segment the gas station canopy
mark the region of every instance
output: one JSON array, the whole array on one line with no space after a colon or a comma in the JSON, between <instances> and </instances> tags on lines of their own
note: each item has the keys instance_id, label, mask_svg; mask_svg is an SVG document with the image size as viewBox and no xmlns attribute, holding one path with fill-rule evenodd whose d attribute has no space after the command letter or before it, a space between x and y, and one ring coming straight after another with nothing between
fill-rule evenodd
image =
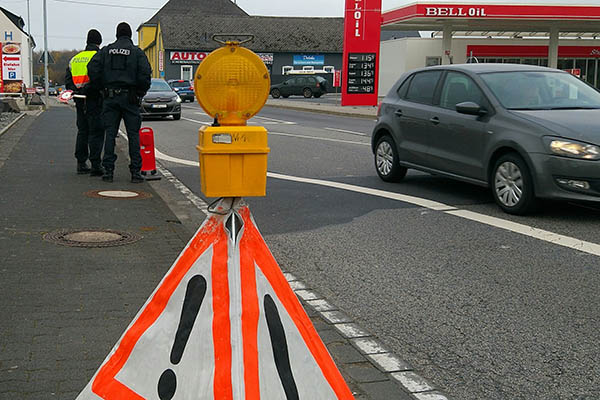
<instances>
[{"instance_id":1,"label":"gas station canopy","mask_svg":"<svg viewBox=\"0 0 600 400\"><path fill-rule=\"evenodd\" d=\"M407 30L434 31L435 37L442 31L444 55L450 55L452 36L509 37L521 38L526 37L535 37L548 38L548 65L553 68L557 68L559 38L584 38L595 39L600 36L600 5L568 5L564 3L543 3L528 4L505 2L500 1L494 2L466 2L468 3L420 1L382 12L382 30Z\"/></svg>"},{"instance_id":2,"label":"gas station canopy","mask_svg":"<svg viewBox=\"0 0 600 400\"><path fill-rule=\"evenodd\" d=\"M382 19L382 28L388 30L407 30L438 31L447 24L451 24L454 31L473 32L520 32L549 33L552 28L557 29L561 32L580 34L575 36L600 36L600 6L589 6L534 4L525 5L521 4L495 3L449 3L419 1L411 4L383 12Z\"/></svg>"}]
</instances>

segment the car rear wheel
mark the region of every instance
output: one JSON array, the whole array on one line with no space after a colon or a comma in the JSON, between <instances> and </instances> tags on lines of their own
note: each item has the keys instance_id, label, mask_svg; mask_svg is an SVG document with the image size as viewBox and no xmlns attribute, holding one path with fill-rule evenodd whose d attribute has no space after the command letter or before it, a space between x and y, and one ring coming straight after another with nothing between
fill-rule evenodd
<instances>
[{"instance_id":1,"label":"car rear wheel","mask_svg":"<svg viewBox=\"0 0 600 400\"><path fill-rule=\"evenodd\" d=\"M523 215L532 211L535 206L536 199L534 194L533 181L528 167L524 160L516 153L510 153L502 156L498 159L494 167L491 179L491 185L494 198L497 204L506 212L510 214Z\"/></svg>"},{"instance_id":2,"label":"car rear wheel","mask_svg":"<svg viewBox=\"0 0 600 400\"><path fill-rule=\"evenodd\" d=\"M383 181L390 182L397 182L402 180L407 174L407 168L400 166L397 149L394 141L391 136L386 135L381 137L377 143L375 151L375 164L378 175Z\"/></svg>"},{"instance_id":3,"label":"car rear wheel","mask_svg":"<svg viewBox=\"0 0 600 400\"><path fill-rule=\"evenodd\" d=\"M181 113L176 113L178 114L173 114L173 119L176 120L180 120L181 118Z\"/></svg>"},{"instance_id":4,"label":"car rear wheel","mask_svg":"<svg viewBox=\"0 0 600 400\"><path fill-rule=\"evenodd\" d=\"M309 88L305 88L303 91L303 96L306 98L311 98L313 94L311 89Z\"/></svg>"},{"instance_id":5,"label":"car rear wheel","mask_svg":"<svg viewBox=\"0 0 600 400\"><path fill-rule=\"evenodd\" d=\"M280 97L281 97L281 93L279 89L275 89L271 90L271 96L276 99Z\"/></svg>"}]
</instances>

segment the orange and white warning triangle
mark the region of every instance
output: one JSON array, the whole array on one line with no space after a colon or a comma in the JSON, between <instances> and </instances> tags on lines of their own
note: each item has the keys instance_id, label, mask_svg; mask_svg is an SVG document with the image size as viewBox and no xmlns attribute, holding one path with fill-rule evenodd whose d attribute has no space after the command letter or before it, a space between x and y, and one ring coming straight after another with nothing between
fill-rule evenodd
<instances>
[{"instance_id":1,"label":"orange and white warning triangle","mask_svg":"<svg viewBox=\"0 0 600 400\"><path fill-rule=\"evenodd\" d=\"M212 214L194 236L132 322L77 400L198 399L232 400L353 399L352 394L301 305L286 280L256 227L247 206L237 204L224 215Z\"/></svg>"}]
</instances>

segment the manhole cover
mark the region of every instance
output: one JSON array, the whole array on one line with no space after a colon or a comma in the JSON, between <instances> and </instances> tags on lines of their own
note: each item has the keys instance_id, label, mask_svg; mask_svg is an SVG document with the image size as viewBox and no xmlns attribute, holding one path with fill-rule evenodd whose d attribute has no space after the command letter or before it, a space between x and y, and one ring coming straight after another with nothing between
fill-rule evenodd
<instances>
[{"instance_id":1,"label":"manhole cover","mask_svg":"<svg viewBox=\"0 0 600 400\"><path fill-rule=\"evenodd\" d=\"M133 233L110 230L60 230L48 233L43 236L44 240L57 244L73 247L86 247L90 248L107 247L119 246L133 243L141 239L141 237Z\"/></svg>"},{"instance_id":2,"label":"manhole cover","mask_svg":"<svg viewBox=\"0 0 600 400\"><path fill-rule=\"evenodd\" d=\"M93 190L85 193L86 196L94 198L115 199L125 200L130 199L143 199L152 197L153 196L149 193L141 191L125 190Z\"/></svg>"}]
</instances>

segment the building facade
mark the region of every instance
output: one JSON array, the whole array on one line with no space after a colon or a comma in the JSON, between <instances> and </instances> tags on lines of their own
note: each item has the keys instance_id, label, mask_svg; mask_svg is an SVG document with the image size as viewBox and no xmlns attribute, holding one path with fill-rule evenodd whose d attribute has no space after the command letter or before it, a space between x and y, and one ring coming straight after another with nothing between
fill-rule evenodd
<instances>
[{"instance_id":1,"label":"building facade","mask_svg":"<svg viewBox=\"0 0 600 400\"><path fill-rule=\"evenodd\" d=\"M21 93L23 82L28 87L32 87L32 65L31 60L32 50L35 44L32 38L25 32L24 28L25 24L22 18L12 13L4 8L0 7L0 44L2 56L0 62L1 66L0 71L0 93Z\"/></svg>"}]
</instances>

